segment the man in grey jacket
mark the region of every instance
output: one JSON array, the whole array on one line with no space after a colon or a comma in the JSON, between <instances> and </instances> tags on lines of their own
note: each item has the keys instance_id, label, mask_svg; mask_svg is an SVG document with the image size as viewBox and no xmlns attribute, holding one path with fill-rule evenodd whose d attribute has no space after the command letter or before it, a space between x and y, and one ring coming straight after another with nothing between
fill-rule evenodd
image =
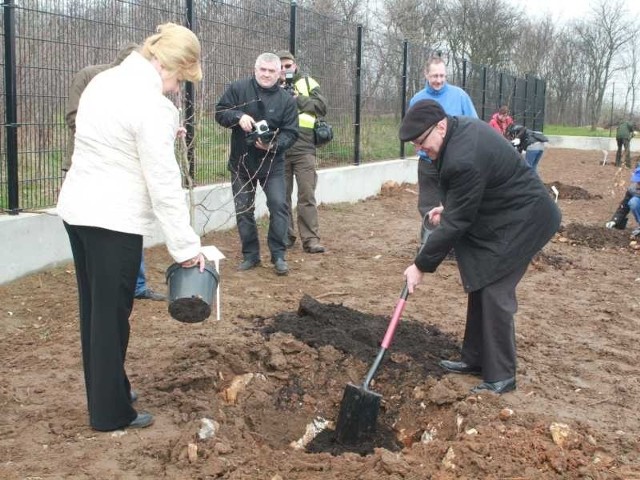
<instances>
[{"instance_id":1,"label":"man in grey jacket","mask_svg":"<svg viewBox=\"0 0 640 480\"><path fill-rule=\"evenodd\" d=\"M484 381L473 389L473 394L488 391L500 394L515 389L516 357L515 333L513 317L517 310L515 291L532 258L556 232L560 224L561 214L536 173L526 165L512 145L483 121L466 117L447 116L441 106L433 100L422 100L413 105L403 120L399 133L400 141L409 141L435 161L440 181L442 205L428 212L430 220L436 227L404 274L410 294L422 280L424 272L434 272L451 248L455 248L463 287L468 294L468 309L461 361L442 360L441 366L448 371L481 375Z\"/></svg>"}]
</instances>

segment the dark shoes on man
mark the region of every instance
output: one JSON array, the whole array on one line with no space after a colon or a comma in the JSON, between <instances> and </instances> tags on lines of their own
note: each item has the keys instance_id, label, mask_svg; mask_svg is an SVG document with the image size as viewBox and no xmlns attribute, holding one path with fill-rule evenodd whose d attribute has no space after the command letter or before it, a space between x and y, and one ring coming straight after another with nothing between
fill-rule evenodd
<instances>
[{"instance_id":1,"label":"dark shoes on man","mask_svg":"<svg viewBox=\"0 0 640 480\"><path fill-rule=\"evenodd\" d=\"M281 276L288 275L289 271L289 268L287 263L284 259L280 258L278 258L273 262L274 264L275 270L277 275Z\"/></svg>"},{"instance_id":2,"label":"dark shoes on man","mask_svg":"<svg viewBox=\"0 0 640 480\"><path fill-rule=\"evenodd\" d=\"M515 376L504 380L493 382L484 382L471 389L471 393L477 394L490 392L491 393L500 394L509 392L516 389L516 385ZM473 366L461 361L457 361L441 360L439 363L442 368L450 372L463 374L480 375L482 374L482 369L478 366Z\"/></svg>"},{"instance_id":3,"label":"dark shoes on man","mask_svg":"<svg viewBox=\"0 0 640 480\"><path fill-rule=\"evenodd\" d=\"M488 392L490 393L501 394L506 393L512 391L516 389L516 385L515 376L507 379L499 381L493 382L484 382L477 386L471 389L471 393L479 394Z\"/></svg>"},{"instance_id":4,"label":"dark shoes on man","mask_svg":"<svg viewBox=\"0 0 640 480\"><path fill-rule=\"evenodd\" d=\"M164 301L166 300L166 296L157 292L154 291L150 288L145 289L142 293L138 294L135 295L135 299L145 299L157 301Z\"/></svg>"},{"instance_id":5,"label":"dark shoes on man","mask_svg":"<svg viewBox=\"0 0 640 480\"><path fill-rule=\"evenodd\" d=\"M309 244L303 245L303 251L307 253L315 254L320 253L325 253L325 247L318 243L313 244ZM296 237L289 236L286 241L285 245L287 249L291 249L294 245L296 241Z\"/></svg>"},{"instance_id":6,"label":"dark shoes on man","mask_svg":"<svg viewBox=\"0 0 640 480\"><path fill-rule=\"evenodd\" d=\"M289 269L287 262L282 258L278 258L273 261L274 266L276 274L280 276L288 275ZM260 265L261 261L258 259L246 259L240 263L238 267L238 271L246 271L254 268Z\"/></svg>"},{"instance_id":7,"label":"dark shoes on man","mask_svg":"<svg viewBox=\"0 0 640 480\"><path fill-rule=\"evenodd\" d=\"M325 247L320 244L315 244L303 247L303 250L307 253L315 254L318 253L324 253L325 251Z\"/></svg>"},{"instance_id":8,"label":"dark shoes on man","mask_svg":"<svg viewBox=\"0 0 640 480\"><path fill-rule=\"evenodd\" d=\"M481 375L482 372L481 367L469 365L461 361L457 361L441 360L439 363L440 366L446 370L455 373L467 374L476 375Z\"/></svg>"},{"instance_id":9,"label":"dark shoes on man","mask_svg":"<svg viewBox=\"0 0 640 480\"><path fill-rule=\"evenodd\" d=\"M261 261L258 259L245 259L240 263L238 267L238 271L246 271L254 268L260 265Z\"/></svg>"}]
</instances>

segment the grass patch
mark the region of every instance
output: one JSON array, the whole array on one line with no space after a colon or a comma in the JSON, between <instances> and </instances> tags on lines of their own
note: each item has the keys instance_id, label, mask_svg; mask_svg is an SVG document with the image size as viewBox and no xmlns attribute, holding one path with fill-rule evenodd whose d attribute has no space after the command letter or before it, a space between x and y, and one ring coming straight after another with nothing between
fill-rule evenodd
<instances>
[{"instance_id":1,"label":"grass patch","mask_svg":"<svg viewBox=\"0 0 640 480\"><path fill-rule=\"evenodd\" d=\"M611 136L609 129L598 128L592 131L590 126L581 127L560 125L544 125L544 133L548 135L569 136L607 137L615 137L615 127L611 131Z\"/></svg>"}]
</instances>

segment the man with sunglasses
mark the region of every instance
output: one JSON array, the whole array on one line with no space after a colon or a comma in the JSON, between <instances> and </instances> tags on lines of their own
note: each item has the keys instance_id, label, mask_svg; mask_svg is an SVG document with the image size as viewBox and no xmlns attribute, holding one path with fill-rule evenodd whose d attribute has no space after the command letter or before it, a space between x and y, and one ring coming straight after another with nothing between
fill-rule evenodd
<instances>
[{"instance_id":1,"label":"man with sunglasses","mask_svg":"<svg viewBox=\"0 0 640 480\"><path fill-rule=\"evenodd\" d=\"M291 248L296 241L295 228L296 223L303 250L308 253L314 254L326 252L324 246L320 243L317 205L315 194L318 176L316 170L317 162L314 135L314 126L316 118L325 116L327 112L327 102L316 80L308 76L300 75L294 56L291 52L283 50L276 53L282 64L282 68L280 78L281 86L295 98L298 111L299 136L297 142L285 153L285 177L287 192L287 206L289 214L289 222L287 238L287 248ZM297 222L294 221L292 199L294 176L298 188L297 201Z\"/></svg>"},{"instance_id":2,"label":"man with sunglasses","mask_svg":"<svg viewBox=\"0 0 640 480\"><path fill-rule=\"evenodd\" d=\"M427 82L425 88L416 93L409 102L410 107L420 100L430 99L439 103L448 115L478 118L476 111L470 97L463 89L447 83L447 74L444 60L439 55L433 55L427 61L424 71L424 75ZM427 215L431 209L441 204L438 192L438 176L437 171L430 158L423 152L419 151L418 174L418 209L422 218L421 237L422 244L434 228Z\"/></svg>"},{"instance_id":3,"label":"man with sunglasses","mask_svg":"<svg viewBox=\"0 0 640 480\"><path fill-rule=\"evenodd\" d=\"M562 215L536 173L523 162L517 151L486 123L478 119L449 116L435 100L423 100L416 103L406 114L399 131L399 140L412 142L418 150L428 155L432 160L440 179L442 204L427 213L434 229L404 274L410 294L421 281L425 272L434 272L452 247L455 251L463 287L468 294L466 326L460 361L442 360L440 365L449 372L482 375L483 382L472 389L473 393L491 392L499 394L516 389L516 349L513 317L517 310L515 291L531 260L556 232Z\"/></svg>"}]
</instances>

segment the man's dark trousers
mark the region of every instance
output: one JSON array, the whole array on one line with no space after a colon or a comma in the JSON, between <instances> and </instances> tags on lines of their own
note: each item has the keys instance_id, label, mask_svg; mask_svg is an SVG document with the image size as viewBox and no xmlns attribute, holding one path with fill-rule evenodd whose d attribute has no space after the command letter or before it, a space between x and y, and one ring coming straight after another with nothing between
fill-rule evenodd
<instances>
[{"instance_id":1,"label":"man's dark trousers","mask_svg":"<svg viewBox=\"0 0 640 480\"><path fill-rule=\"evenodd\" d=\"M521 266L491 284L468 294L467 319L461 357L462 361L470 365L482 367L483 380L487 382L494 382L508 379L516 375L516 344L515 339L514 316L517 310L516 287L526 272L529 262Z\"/></svg>"},{"instance_id":2,"label":"man's dark trousers","mask_svg":"<svg viewBox=\"0 0 640 480\"><path fill-rule=\"evenodd\" d=\"M419 192L418 205L418 209L422 219L421 240L425 242L425 230L429 232L433 230L435 226L429 222L428 216L428 212L432 209L440 205L439 176L436 165L432 162L419 158L418 163L418 188Z\"/></svg>"},{"instance_id":3,"label":"man's dark trousers","mask_svg":"<svg viewBox=\"0 0 640 480\"><path fill-rule=\"evenodd\" d=\"M284 168L270 171L267 176L258 178L245 171L232 172L232 187L238 232L242 243L242 252L244 260L260 261L260 249L258 233L255 216L255 197L258 184L261 185L266 197L270 219L267 240L272 262L279 258L284 259L286 248L285 242L288 226L288 212L286 202L286 191L284 173Z\"/></svg>"}]
</instances>

